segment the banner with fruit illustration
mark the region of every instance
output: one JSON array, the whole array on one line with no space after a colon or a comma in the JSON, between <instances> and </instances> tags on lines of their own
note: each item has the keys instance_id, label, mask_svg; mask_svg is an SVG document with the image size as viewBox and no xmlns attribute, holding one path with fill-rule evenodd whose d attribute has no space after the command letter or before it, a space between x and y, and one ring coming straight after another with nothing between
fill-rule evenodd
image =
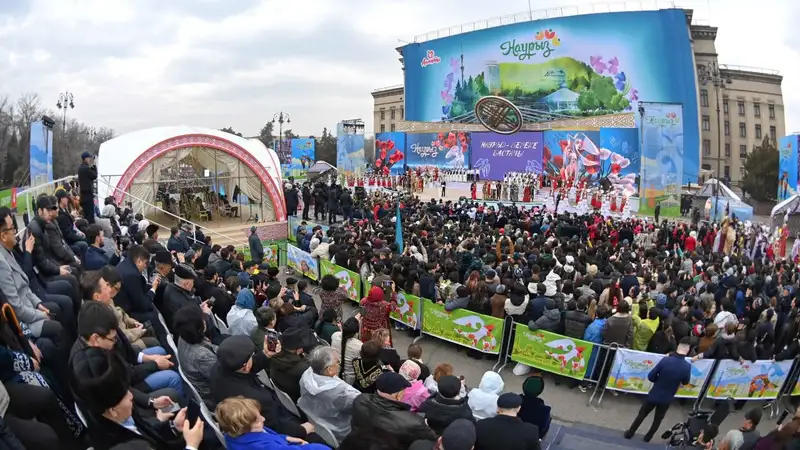
<instances>
[{"instance_id":1,"label":"banner with fruit illustration","mask_svg":"<svg viewBox=\"0 0 800 450\"><path fill-rule=\"evenodd\" d=\"M746 361L742 363L732 360L721 360L715 372L708 389L707 398L722 399L730 397L736 400L765 399L773 399L777 397L790 372L793 361L783 361L777 362L769 360L760 360L753 363Z\"/></svg>"},{"instance_id":2,"label":"banner with fruit illustration","mask_svg":"<svg viewBox=\"0 0 800 450\"><path fill-rule=\"evenodd\" d=\"M419 329L419 321L421 310L421 306L422 298L401 291L397 293L397 308L390 313L390 317L394 320L404 324L414 329Z\"/></svg>"},{"instance_id":3,"label":"banner with fruit illustration","mask_svg":"<svg viewBox=\"0 0 800 450\"><path fill-rule=\"evenodd\" d=\"M499 354L504 330L504 323L502 319L472 312L466 309L458 309L451 311L446 311L443 305L435 303L427 299L423 299L424 304L422 308L422 329L423 333L488 354Z\"/></svg>"},{"instance_id":4,"label":"banner with fruit illustration","mask_svg":"<svg viewBox=\"0 0 800 450\"><path fill-rule=\"evenodd\" d=\"M327 260L320 258L320 264L321 276L332 275L339 279L340 285L347 293L349 299L356 302L360 302L361 298L361 278L359 274L334 264Z\"/></svg>"},{"instance_id":5,"label":"banner with fruit illustration","mask_svg":"<svg viewBox=\"0 0 800 450\"><path fill-rule=\"evenodd\" d=\"M618 349L616 354L613 365L610 371L606 388L618 391L643 394L648 393L653 384L648 378L649 372L666 356L626 349ZM675 396L679 398L696 398L701 394L703 386L710 375L714 364L714 360L700 360L692 362L690 357L685 359L691 363L691 374L689 384L681 387Z\"/></svg>"},{"instance_id":6,"label":"banner with fruit illustration","mask_svg":"<svg viewBox=\"0 0 800 450\"><path fill-rule=\"evenodd\" d=\"M583 379L589 367L589 361L594 345L589 342L570 338L546 331L531 331L526 325L517 324L511 357L513 361L556 374L577 379Z\"/></svg>"}]
</instances>

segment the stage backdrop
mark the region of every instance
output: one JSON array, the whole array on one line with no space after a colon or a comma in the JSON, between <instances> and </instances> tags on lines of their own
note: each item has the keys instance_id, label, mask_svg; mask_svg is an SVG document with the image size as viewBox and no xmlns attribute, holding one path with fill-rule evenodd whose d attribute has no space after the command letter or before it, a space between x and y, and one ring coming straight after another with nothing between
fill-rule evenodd
<instances>
[{"instance_id":1,"label":"stage backdrop","mask_svg":"<svg viewBox=\"0 0 800 450\"><path fill-rule=\"evenodd\" d=\"M311 138L293 138L291 141L291 169L296 170L300 170L304 172L315 162L315 140Z\"/></svg>"},{"instance_id":2,"label":"stage backdrop","mask_svg":"<svg viewBox=\"0 0 800 450\"><path fill-rule=\"evenodd\" d=\"M691 153L685 156L684 180L696 181L699 167L699 133L694 62L685 12L681 9L591 14L527 22L491 28L403 46L406 120L429 122L433 121L474 122L474 106L480 98L489 95L499 95L511 100L520 107L527 121L546 121L566 117L576 118L608 114L636 114L637 101L676 103L685 104L684 140Z\"/></svg>"},{"instance_id":3,"label":"stage backdrop","mask_svg":"<svg viewBox=\"0 0 800 450\"><path fill-rule=\"evenodd\" d=\"M432 166L445 169L468 168L470 159L470 132L450 132L448 133L430 133L406 134L407 149L406 154L408 167L427 166Z\"/></svg>"},{"instance_id":4,"label":"stage backdrop","mask_svg":"<svg viewBox=\"0 0 800 450\"><path fill-rule=\"evenodd\" d=\"M683 106L679 104L667 104L643 103L644 115L641 127L643 146L642 150L640 200L639 213L646 214L652 213L656 204L661 203L661 216L677 216L680 212L680 193L683 176L687 169L684 159L684 129Z\"/></svg>"},{"instance_id":5,"label":"stage backdrop","mask_svg":"<svg viewBox=\"0 0 800 450\"><path fill-rule=\"evenodd\" d=\"M291 163L291 139L277 139L273 141L273 148L278 155L280 164L283 166L289 166Z\"/></svg>"},{"instance_id":6,"label":"stage backdrop","mask_svg":"<svg viewBox=\"0 0 800 450\"><path fill-rule=\"evenodd\" d=\"M31 124L29 153L30 157L30 182L32 187L53 181L53 148L52 130L44 125L42 121L36 121Z\"/></svg>"},{"instance_id":7,"label":"stage backdrop","mask_svg":"<svg viewBox=\"0 0 800 450\"><path fill-rule=\"evenodd\" d=\"M375 143L375 160L371 164L375 170L383 173L400 174L404 172L406 161L406 134L401 132L385 132L376 134Z\"/></svg>"},{"instance_id":8,"label":"stage backdrop","mask_svg":"<svg viewBox=\"0 0 800 450\"><path fill-rule=\"evenodd\" d=\"M542 173L542 166L543 138L541 132L522 132L511 135L504 135L488 132L471 133L472 144L471 167L480 170L480 178L488 180L502 180L504 175L508 172L523 172Z\"/></svg>"},{"instance_id":9,"label":"stage backdrop","mask_svg":"<svg viewBox=\"0 0 800 450\"><path fill-rule=\"evenodd\" d=\"M797 166L800 161L798 157L798 140L800 136L794 135L790 136L786 136L780 139L778 144L779 158L779 179L777 201L779 202L792 196L797 192L798 182L798 175L800 171Z\"/></svg>"},{"instance_id":10,"label":"stage backdrop","mask_svg":"<svg viewBox=\"0 0 800 450\"><path fill-rule=\"evenodd\" d=\"M349 173L359 173L363 171L367 163L365 155L365 137L363 133L357 134L345 132L343 123L337 123L337 169L342 172Z\"/></svg>"}]
</instances>

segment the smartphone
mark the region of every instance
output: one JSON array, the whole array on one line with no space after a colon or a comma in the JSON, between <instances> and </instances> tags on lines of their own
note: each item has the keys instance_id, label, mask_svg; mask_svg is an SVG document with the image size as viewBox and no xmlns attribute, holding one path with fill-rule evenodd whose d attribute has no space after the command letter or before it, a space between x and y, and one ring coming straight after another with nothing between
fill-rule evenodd
<instances>
[{"instance_id":1,"label":"smartphone","mask_svg":"<svg viewBox=\"0 0 800 450\"><path fill-rule=\"evenodd\" d=\"M268 350L272 352L275 352L277 347L278 339L274 337L270 336L267 337L267 342Z\"/></svg>"},{"instance_id":2,"label":"smartphone","mask_svg":"<svg viewBox=\"0 0 800 450\"><path fill-rule=\"evenodd\" d=\"M142 323L144 329L145 328L151 328L152 326L152 322L150 321L146 321Z\"/></svg>"},{"instance_id":3,"label":"smartphone","mask_svg":"<svg viewBox=\"0 0 800 450\"><path fill-rule=\"evenodd\" d=\"M209 307L213 307L216 300L216 298L212 296L207 301L207 303Z\"/></svg>"},{"instance_id":4,"label":"smartphone","mask_svg":"<svg viewBox=\"0 0 800 450\"><path fill-rule=\"evenodd\" d=\"M191 399L188 405L187 410L187 419L191 427L193 427L201 415L201 409L199 403L195 399Z\"/></svg>"},{"instance_id":5,"label":"smartphone","mask_svg":"<svg viewBox=\"0 0 800 450\"><path fill-rule=\"evenodd\" d=\"M161 408L159 411L164 414L168 414L177 413L181 408L179 404L173 402L168 406L164 408Z\"/></svg>"},{"instance_id":6,"label":"smartphone","mask_svg":"<svg viewBox=\"0 0 800 450\"><path fill-rule=\"evenodd\" d=\"M382 286L385 287L391 287L392 285L392 280L385 280L382 282Z\"/></svg>"}]
</instances>

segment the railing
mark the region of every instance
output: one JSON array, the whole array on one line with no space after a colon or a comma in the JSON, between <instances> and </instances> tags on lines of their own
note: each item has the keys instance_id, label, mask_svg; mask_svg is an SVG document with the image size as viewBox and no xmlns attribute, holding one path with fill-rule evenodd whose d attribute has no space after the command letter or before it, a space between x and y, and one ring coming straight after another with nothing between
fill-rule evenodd
<instances>
[{"instance_id":1,"label":"railing","mask_svg":"<svg viewBox=\"0 0 800 450\"><path fill-rule=\"evenodd\" d=\"M65 182L68 182L77 179L77 175L72 175L31 187L16 193L16 201L19 202L20 198L24 197L25 207L25 212L30 215L35 215L35 211L32 210L33 198L44 193L50 193L54 190L53 187ZM22 227L18 232L16 236L21 238L26 228Z\"/></svg>"},{"instance_id":2,"label":"railing","mask_svg":"<svg viewBox=\"0 0 800 450\"><path fill-rule=\"evenodd\" d=\"M143 204L153 208L179 220L179 223L183 222L191 224L192 228L192 234L196 236L196 230L199 229L210 234L221 237L230 241L232 241L241 246L247 246L249 243L231 237L200 225L196 223L181 217L153 204L134 195L129 192L121 190L107 181L98 177L98 181L103 183L113 190L122 192L123 196L130 197L142 203ZM155 222L147 218L151 223L155 223ZM169 229L172 227L164 227ZM156 225L163 226L158 224Z\"/></svg>"},{"instance_id":3,"label":"railing","mask_svg":"<svg viewBox=\"0 0 800 450\"><path fill-rule=\"evenodd\" d=\"M773 69L762 68L746 66L735 65L725 64L720 64L719 67L720 70L738 71L756 73L760 74L777 76L780 75L780 71Z\"/></svg>"}]
</instances>

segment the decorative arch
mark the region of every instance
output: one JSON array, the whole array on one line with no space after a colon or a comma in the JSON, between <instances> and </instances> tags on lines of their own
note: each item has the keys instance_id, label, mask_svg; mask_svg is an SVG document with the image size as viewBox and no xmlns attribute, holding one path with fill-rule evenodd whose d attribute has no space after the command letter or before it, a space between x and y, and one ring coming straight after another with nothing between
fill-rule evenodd
<instances>
[{"instance_id":1,"label":"decorative arch","mask_svg":"<svg viewBox=\"0 0 800 450\"><path fill-rule=\"evenodd\" d=\"M144 152L131 163L118 182L114 196L118 204L122 201L124 193L129 191L135 179L141 171L157 158L169 152L189 147L200 147L209 148L225 152L238 159L254 172L259 179L272 200L275 212L275 221L286 221L286 206L280 194L279 185L275 179L253 155L238 144L220 137L206 134L188 134L169 138L154 145Z\"/></svg>"}]
</instances>

